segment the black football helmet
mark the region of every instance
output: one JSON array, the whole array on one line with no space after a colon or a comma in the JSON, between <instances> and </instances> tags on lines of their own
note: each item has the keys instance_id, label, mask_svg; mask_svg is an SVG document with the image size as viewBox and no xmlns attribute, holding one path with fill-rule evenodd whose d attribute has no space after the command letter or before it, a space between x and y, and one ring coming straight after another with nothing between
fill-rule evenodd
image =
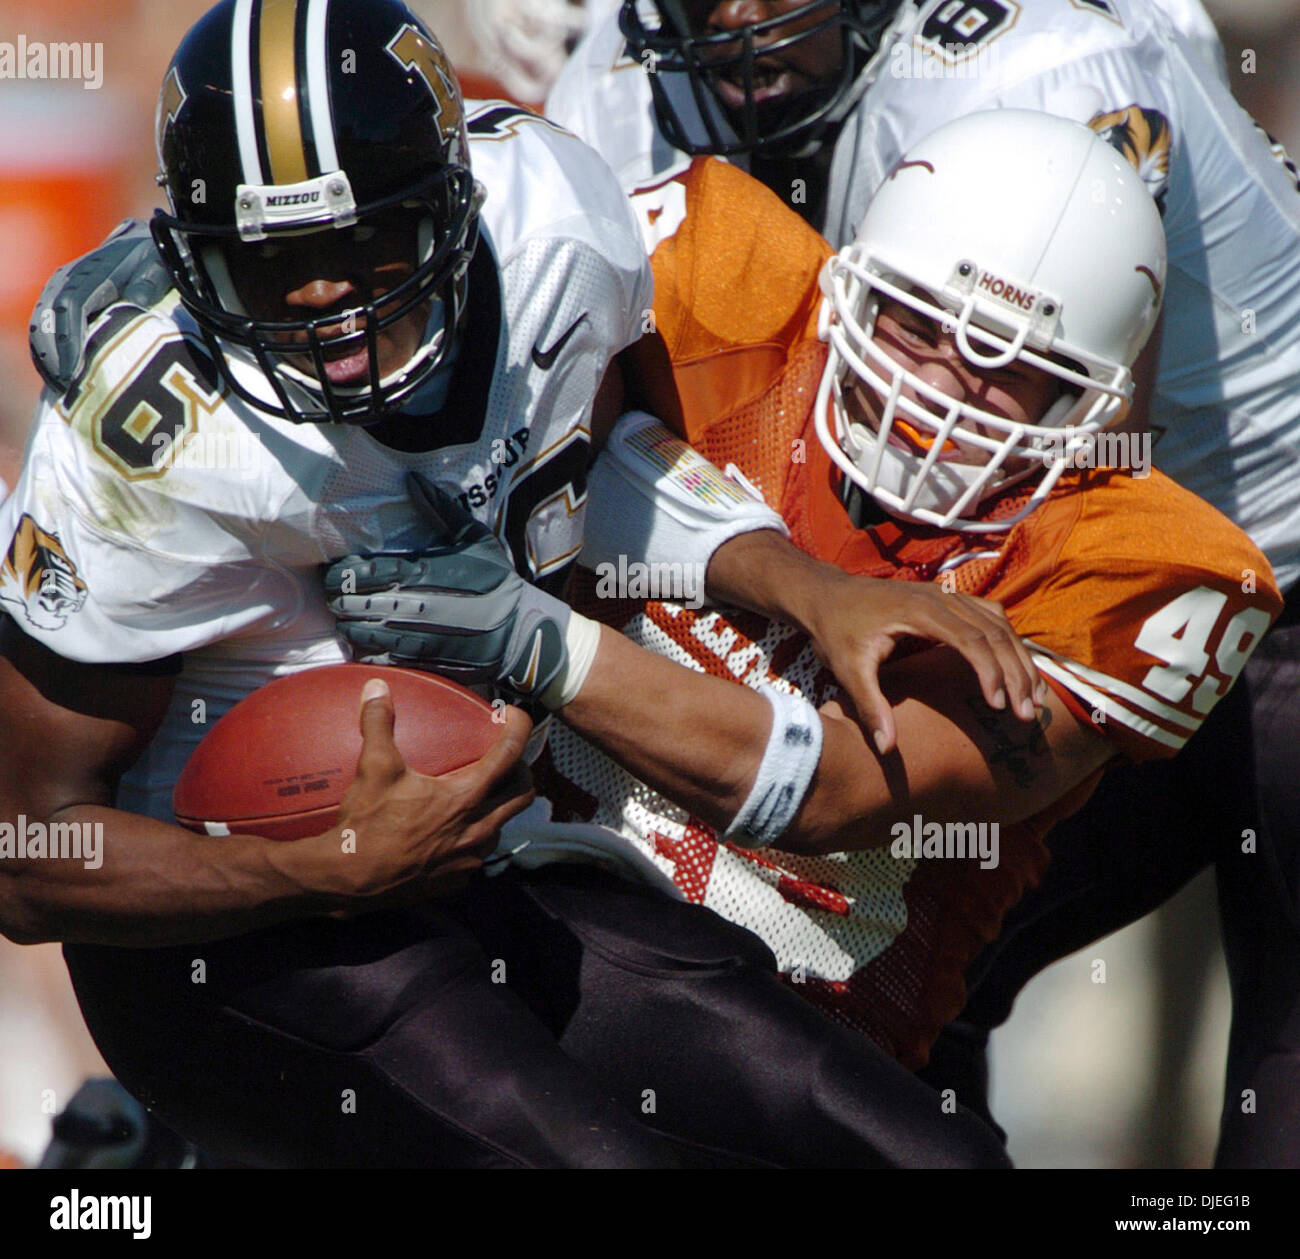
<instances>
[{"instance_id":1,"label":"black football helmet","mask_svg":"<svg viewBox=\"0 0 1300 1259\"><path fill-rule=\"evenodd\" d=\"M847 106L849 94L858 75L879 46L881 34L901 6L902 0L811 0L778 15L737 28L725 28L710 19L723 0L624 0L618 19L630 53L649 73L658 125L669 145L691 154L797 156L810 149ZM756 100L764 74L761 58L776 59L801 45L806 49L834 34L838 36L840 57L823 82L775 101ZM730 93L718 89L724 81L732 87Z\"/></svg>"},{"instance_id":2,"label":"black football helmet","mask_svg":"<svg viewBox=\"0 0 1300 1259\"><path fill-rule=\"evenodd\" d=\"M465 274L476 246L482 191L472 178L461 94L455 74L435 38L399 0L222 0L190 30L173 58L160 95L156 124L158 156L172 213L156 212L152 232L186 308L195 319L233 391L259 409L292 421L372 423L404 406L450 355L465 314ZM387 330L407 360L381 376L379 337ZM287 302L288 290L322 280L311 302Z\"/></svg>"}]
</instances>

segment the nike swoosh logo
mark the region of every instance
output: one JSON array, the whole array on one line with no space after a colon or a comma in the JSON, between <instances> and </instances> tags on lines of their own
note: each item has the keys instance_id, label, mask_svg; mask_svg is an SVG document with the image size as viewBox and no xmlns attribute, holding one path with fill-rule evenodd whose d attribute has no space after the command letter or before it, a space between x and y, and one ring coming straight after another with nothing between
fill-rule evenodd
<instances>
[{"instance_id":1,"label":"nike swoosh logo","mask_svg":"<svg viewBox=\"0 0 1300 1259\"><path fill-rule=\"evenodd\" d=\"M543 631L539 628L535 631L529 655L521 676L511 675L505 680L517 690L526 694L531 694L536 684L543 639Z\"/></svg>"},{"instance_id":2,"label":"nike swoosh logo","mask_svg":"<svg viewBox=\"0 0 1300 1259\"><path fill-rule=\"evenodd\" d=\"M549 349L543 350L536 344L532 349L532 358L536 366L543 371L550 370L564 347L582 323L588 317L585 311L574 322Z\"/></svg>"}]
</instances>

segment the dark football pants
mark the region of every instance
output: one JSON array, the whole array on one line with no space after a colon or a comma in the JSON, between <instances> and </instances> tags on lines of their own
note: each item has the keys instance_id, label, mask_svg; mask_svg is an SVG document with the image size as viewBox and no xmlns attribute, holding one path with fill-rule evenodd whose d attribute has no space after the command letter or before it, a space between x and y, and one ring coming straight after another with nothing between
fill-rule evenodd
<instances>
[{"instance_id":1,"label":"dark football pants","mask_svg":"<svg viewBox=\"0 0 1300 1259\"><path fill-rule=\"evenodd\" d=\"M1110 770L1085 808L1053 830L1047 841L1054 857L1042 885L1011 912L1002 934L967 971L971 995L961 1017L945 1031L923 1076L988 1118L986 1049L989 1031L1005 1022L1021 989L1041 969L1155 909L1209 863L1216 865L1223 938L1234 1007L1218 1162L1220 1166L1300 1167L1300 628L1287 613L1255 651L1238 684L1181 753L1171 760ZM1244 833L1254 831L1256 852L1243 852Z\"/></svg>"},{"instance_id":2,"label":"dark football pants","mask_svg":"<svg viewBox=\"0 0 1300 1259\"><path fill-rule=\"evenodd\" d=\"M215 1156L257 1166L945 1166L1006 1165L996 1133L962 1110L950 1114L931 1090L856 1034L831 1022L777 979L772 956L758 938L705 911L590 869L554 868L481 880L466 896L433 909L300 923L208 945L145 951L66 945L65 954L87 1022L109 1065L124 1085L172 1127Z\"/></svg>"}]
</instances>

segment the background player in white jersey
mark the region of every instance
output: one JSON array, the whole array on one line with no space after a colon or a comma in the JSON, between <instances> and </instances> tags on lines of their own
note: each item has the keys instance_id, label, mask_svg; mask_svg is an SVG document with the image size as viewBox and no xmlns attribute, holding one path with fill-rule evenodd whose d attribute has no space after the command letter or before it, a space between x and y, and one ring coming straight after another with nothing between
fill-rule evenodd
<instances>
[{"instance_id":1,"label":"background player in white jersey","mask_svg":"<svg viewBox=\"0 0 1300 1259\"><path fill-rule=\"evenodd\" d=\"M899 39L909 40L921 9L936 10L953 29L942 42L969 46L976 55L986 22L1008 6L921 0L767 0L752 7L713 3L704 0L639 0L634 4L623 1L618 14L606 17L589 32L559 76L546 101L546 113L598 147L630 190L681 166L685 154L712 153L731 157L787 198L824 234L825 182L830 160L826 145L857 106L860 94L879 72L926 79L926 60L903 54ZM1191 49L1225 83L1224 54L1213 25L1198 0L1152 0ZM790 176L802 179L806 187L795 197L787 184ZM831 244L845 244L853 236L851 223ZM929 66L929 81L942 77L938 62ZM792 156L805 159L795 170L785 164ZM744 86L747 71L756 76L751 91ZM930 129L945 116L933 114ZM893 60L881 67L883 51ZM986 57L978 72L991 68ZM960 77L974 77L970 67Z\"/></svg>"},{"instance_id":2,"label":"background player in white jersey","mask_svg":"<svg viewBox=\"0 0 1300 1259\"><path fill-rule=\"evenodd\" d=\"M456 66L463 93L468 99L503 99L530 108L539 108L561 67L590 23L587 6L580 0L546 0L531 6L512 0L412 0L411 9L422 20L435 27L447 53Z\"/></svg>"},{"instance_id":3,"label":"background player in white jersey","mask_svg":"<svg viewBox=\"0 0 1300 1259\"><path fill-rule=\"evenodd\" d=\"M500 97L539 110L554 81L582 35L598 20L617 7L618 0L418 0L410 6L419 15L435 25L456 65L465 95L484 99Z\"/></svg>"},{"instance_id":4,"label":"background player in white jersey","mask_svg":"<svg viewBox=\"0 0 1300 1259\"><path fill-rule=\"evenodd\" d=\"M42 400L21 478L0 517L7 538L0 690L3 815L104 825L104 875L7 854L0 868L0 923L16 939L62 939L88 1024L118 1078L180 1130L226 1158L265 1164L665 1165L676 1156L761 1161L760 1144L802 1163L1003 1163L994 1135L967 1115L941 1116L924 1086L782 989L753 942L685 905L611 881L551 877L541 889L504 881L476 897L478 915L541 916L598 933L607 945L588 958L574 936L536 959L558 969L549 1000L591 983L638 995L587 1060L565 1052L559 1032L492 975L464 900L429 903L479 867L501 824L531 800L517 767L528 722L511 710L500 743L474 766L439 780L408 774L391 743L392 706L378 694L362 710L365 753L340 823L387 839L344 856L336 830L285 847L246 835L199 840L169 823L168 789L208 721L272 675L347 658L319 584L319 565L340 552L420 541L425 529L405 490L410 472L428 475L501 538L530 582L557 580L580 546L582 490L600 388L613 357L638 336L649 299L649 267L625 196L590 149L537 117L496 103L465 117L454 75L434 37L396 0L222 0L185 37L163 84L157 146L172 212L157 214L152 230L180 295L147 312L117 306L96 324L80 379ZM599 1072L627 1037L649 1046L658 993L677 977L669 1019L693 1051L661 1066L698 1105L650 1124L613 1102ZM753 1043L768 1044L779 1063L817 1061L803 1088L746 1067ZM907 1123L882 1124L877 1106L910 1113ZM543 645L539 690L554 663ZM727 1131L701 1107L716 1101ZM205 982L193 980L199 941Z\"/></svg>"},{"instance_id":5,"label":"background player in white jersey","mask_svg":"<svg viewBox=\"0 0 1300 1259\"><path fill-rule=\"evenodd\" d=\"M1300 495L1294 491L1293 450L1300 409L1300 205L1294 168L1231 99L1199 9L1129 0L930 0L902 4L861 0L806 4L785 0L742 6L698 0L628 0L619 13L627 39L608 21L581 44L548 101L548 110L605 154L630 192L680 168L687 152L724 152L739 160L839 245L847 241L873 193L908 146L948 118L1011 105L1045 110L1092 124L1141 170L1163 211L1169 248L1170 280L1153 394L1134 409L1153 432L1155 464L1239 523L1266 552L1285 592L1300 574ZM1191 756L1162 770L1111 775L1086 813L1056 832L1057 868L1004 939L1002 960L977 995L975 1041L1006 1016L1018 988L1042 966L1155 906L1210 859L1216 859L1235 1004L1220 1163L1300 1163L1300 984L1300 826L1291 803L1293 738L1279 729L1300 685L1300 644L1285 612L1233 698ZM1261 853L1241 852L1242 833L1259 833ZM1103 840L1137 832L1148 838L1142 847ZM973 1071L957 1083L965 1097L978 1090Z\"/></svg>"}]
</instances>

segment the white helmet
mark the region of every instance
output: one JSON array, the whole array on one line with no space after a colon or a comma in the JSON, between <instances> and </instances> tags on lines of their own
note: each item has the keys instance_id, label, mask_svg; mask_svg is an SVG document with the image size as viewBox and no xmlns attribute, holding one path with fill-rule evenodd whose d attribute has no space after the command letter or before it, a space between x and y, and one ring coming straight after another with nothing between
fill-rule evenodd
<instances>
[{"instance_id":1,"label":"white helmet","mask_svg":"<svg viewBox=\"0 0 1300 1259\"><path fill-rule=\"evenodd\" d=\"M1093 434L1124 419L1132 394L1131 366L1155 326L1165 281L1166 257L1162 222L1142 180L1122 155L1081 124L1038 112L1001 109L965 116L938 129L912 149L889 176L868 207L854 243L829 260L822 274L820 333L831 347L814 411L818 436L838 467L889 511L902 517L942 528L983 532L1008 529L1037 507ZM1037 424L1019 423L943 393L891 359L872 337L881 297L891 298L940 323L968 364L991 371L1017 360L1059 377L1066 389ZM1043 478L1022 510L991 523L975 518L981 502L1010 484L1037 474ZM879 426L872 430L849 418L844 397L859 378L882 400ZM891 435L896 417L923 439L924 451ZM901 394L905 387L930 408Z\"/></svg>"},{"instance_id":2,"label":"white helmet","mask_svg":"<svg viewBox=\"0 0 1300 1259\"><path fill-rule=\"evenodd\" d=\"M483 70L496 78L513 99L530 104L543 101L572 50L588 26L587 0L470 0L466 7L472 31L484 57Z\"/></svg>"}]
</instances>

